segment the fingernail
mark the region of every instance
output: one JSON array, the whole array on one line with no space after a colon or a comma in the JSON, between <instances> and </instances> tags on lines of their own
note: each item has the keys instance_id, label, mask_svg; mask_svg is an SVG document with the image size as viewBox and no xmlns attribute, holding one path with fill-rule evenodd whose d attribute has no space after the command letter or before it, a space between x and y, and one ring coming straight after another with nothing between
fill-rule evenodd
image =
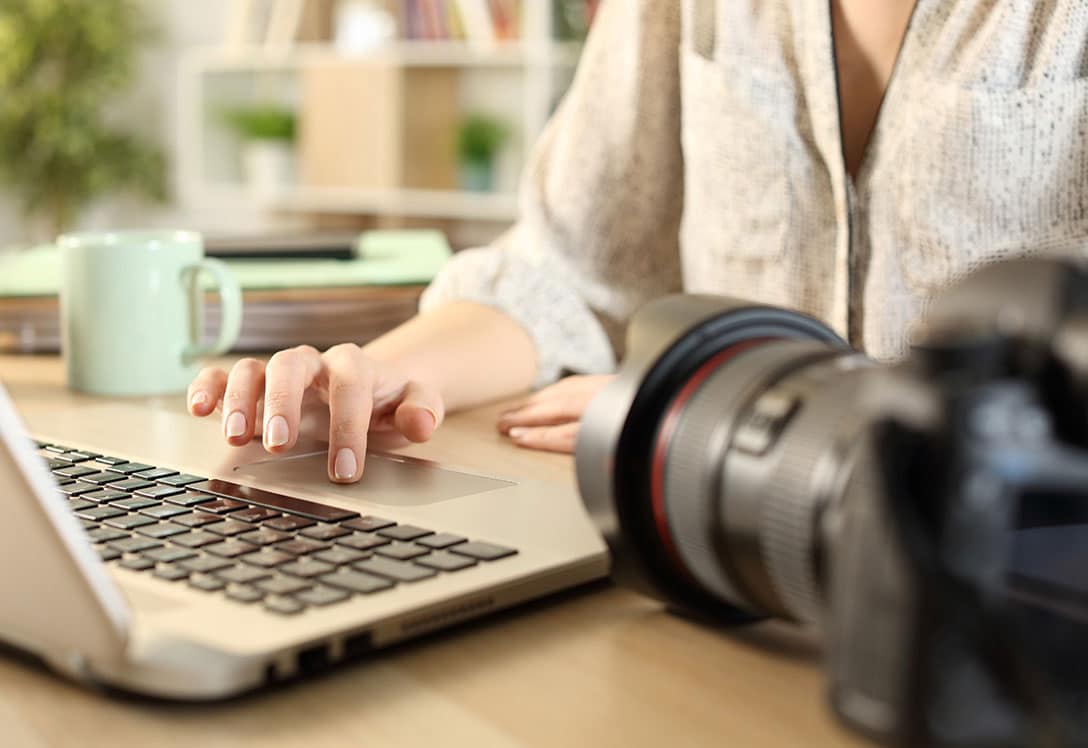
<instances>
[{"instance_id":1,"label":"fingernail","mask_svg":"<svg viewBox=\"0 0 1088 748\"><path fill-rule=\"evenodd\" d=\"M436 412L432 409L426 406L422 406L423 410L424 410L431 416L432 420L432 428L436 428L438 424L438 417Z\"/></svg>"},{"instance_id":2,"label":"fingernail","mask_svg":"<svg viewBox=\"0 0 1088 748\"><path fill-rule=\"evenodd\" d=\"M267 423L265 431L265 440L267 445L271 447L276 447L281 446L287 443L289 439L289 430L287 422L283 416L277 415L270 418Z\"/></svg>"},{"instance_id":3,"label":"fingernail","mask_svg":"<svg viewBox=\"0 0 1088 748\"><path fill-rule=\"evenodd\" d=\"M195 391L190 400L190 408L194 409L198 406L206 405L209 399L207 393L203 391Z\"/></svg>"},{"instance_id":4,"label":"fingernail","mask_svg":"<svg viewBox=\"0 0 1088 748\"><path fill-rule=\"evenodd\" d=\"M225 432L227 437L232 438L242 436L246 430L246 419L243 413L239 411L232 411L226 419Z\"/></svg>"},{"instance_id":5,"label":"fingernail","mask_svg":"<svg viewBox=\"0 0 1088 748\"><path fill-rule=\"evenodd\" d=\"M527 433L528 429L524 427L514 427L509 429L508 436L515 439L520 438Z\"/></svg>"},{"instance_id":6,"label":"fingernail","mask_svg":"<svg viewBox=\"0 0 1088 748\"><path fill-rule=\"evenodd\" d=\"M357 468L357 462L354 452L348 448L342 448L337 452L334 464L334 477L339 480L351 479L355 475Z\"/></svg>"}]
</instances>

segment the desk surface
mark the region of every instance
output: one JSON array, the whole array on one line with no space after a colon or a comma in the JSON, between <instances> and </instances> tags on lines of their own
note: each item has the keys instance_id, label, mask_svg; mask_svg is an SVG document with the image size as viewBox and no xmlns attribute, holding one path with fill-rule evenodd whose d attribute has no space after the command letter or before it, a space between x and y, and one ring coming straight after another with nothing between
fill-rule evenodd
<instances>
[{"instance_id":1,"label":"desk surface","mask_svg":"<svg viewBox=\"0 0 1088 748\"><path fill-rule=\"evenodd\" d=\"M263 746L402 746L611 745L832 746L863 744L835 722L827 708L819 650L812 637L782 623L769 623L729 632L709 630L666 614L659 604L601 582L395 648L325 675L216 705L176 705L105 696L68 683L12 653L0 653L0 730L3 746L177 746L211 748L259 742ZM492 428L497 406L452 416L430 444L414 446L405 452L471 466L501 459L509 472L530 477L563 475L574 481L570 458L518 450L504 442ZM63 388L63 372L58 358L0 356L0 376L21 410L78 397Z\"/></svg>"}]
</instances>

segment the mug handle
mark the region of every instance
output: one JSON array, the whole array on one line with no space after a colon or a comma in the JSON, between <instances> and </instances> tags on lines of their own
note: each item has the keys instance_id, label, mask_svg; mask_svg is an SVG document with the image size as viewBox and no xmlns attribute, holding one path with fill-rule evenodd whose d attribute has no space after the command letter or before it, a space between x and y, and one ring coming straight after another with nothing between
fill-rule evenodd
<instances>
[{"instance_id":1,"label":"mug handle","mask_svg":"<svg viewBox=\"0 0 1088 748\"><path fill-rule=\"evenodd\" d=\"M239 283L224 262L214 258L205 258L186 269L192 273L194 285L191 301L194 305L201 304L203 296L200 286L196 279L202 271L208 272L215 280L221 308L219 333L216 341L210 345L199 343L200 325L194 325L193 335L198 338L183 351L183 359L188 364L201 357L226 353L236 342L240 333L242 317L242 297ZM198 320L202 318L195 305L193 319Z\"/></svg>"}]
</instances>

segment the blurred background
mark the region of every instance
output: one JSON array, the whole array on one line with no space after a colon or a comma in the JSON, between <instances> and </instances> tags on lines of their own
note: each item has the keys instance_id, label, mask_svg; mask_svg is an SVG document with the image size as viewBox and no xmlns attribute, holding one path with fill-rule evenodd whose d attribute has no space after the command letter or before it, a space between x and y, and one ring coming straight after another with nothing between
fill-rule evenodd
<instances>
[{"instance_id":1,"label":"blurred background","mask_svg":"<svg viewBox=\"0 0 1088 748\"><path fill-rule=\"evenodd\" d=\"M332 243L351 253L368 231L404 265L413 241L426 246L411 272L385 274L387 285L422 285L441 262L442 251L488 242L516 218L516 188L529 149L571 81L598 0L19 0L0 4L0 348L28 350L52 348L49 314L28 323L32 298L41 306L53 293L49 254L29 252L65 231L125 228L185 228L204 232L212 255L228 245L258 254L269 244L287 259L302 260ZM289 290L300 268L285 263L242 278L247 291ZM314 285L334 285L329 268L312 271ZM287 339L268 339L259 345L277 347Z\"/></svg>"}]
</instances>

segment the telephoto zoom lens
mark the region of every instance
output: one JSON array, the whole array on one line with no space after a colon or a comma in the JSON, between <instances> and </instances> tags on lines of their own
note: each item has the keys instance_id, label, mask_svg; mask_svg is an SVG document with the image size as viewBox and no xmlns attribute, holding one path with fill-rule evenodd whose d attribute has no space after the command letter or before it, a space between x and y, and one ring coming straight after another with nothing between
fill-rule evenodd
<instances>
[{"instance_id":1,"label":"telephoto zoom lens","mask_svg":"<svg viewBox=\"0 0 1088 748\"><path fill-rule=\"evenodd\" d=\"M822 599L824 544L822 526L826 508L842 494L861 423L856 405L862 373L874 365L820 322L798 313L722 297L670 296L646 305L630 324L627 355L615 381L592 402L583 418L576 453L578 479L584 502L612 549L614 578L700 618L732 623L771 615L805 622L817 620Z\"/></svg>"}]
</instances>

